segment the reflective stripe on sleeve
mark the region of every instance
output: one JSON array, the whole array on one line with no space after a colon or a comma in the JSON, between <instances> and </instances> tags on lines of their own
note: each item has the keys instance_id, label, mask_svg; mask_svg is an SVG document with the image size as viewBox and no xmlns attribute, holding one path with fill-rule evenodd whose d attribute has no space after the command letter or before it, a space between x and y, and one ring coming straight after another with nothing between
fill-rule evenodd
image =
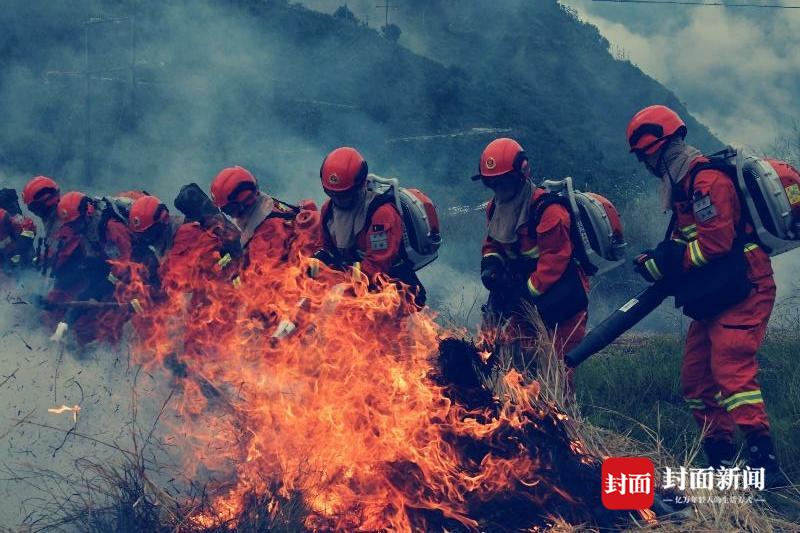
<instances>
[{"instance_id":1,"label":"reflective stripe on sleeve","mask_svg":"<svg viewBox=\"0 0 800 533\"><path fill-rule=\"evenodd\" d=\"M527 286L529 291L532 296L537 297L541 295L541 292L536 288L531 279L528 279Z\"/></svg>"},{"instance_id":2,"label":"reflective stripe on sleeve","mask_svg":"<svg viewBox=\"0 0 800 533\"><path fill-rule=\"evenodd\" d=\"M708 262L702 252L700 245L699 240L695 240L690 242L688 246L690 257L691 264L697 267L703 266L707 264Z\"/></svg>"}]
</instances>

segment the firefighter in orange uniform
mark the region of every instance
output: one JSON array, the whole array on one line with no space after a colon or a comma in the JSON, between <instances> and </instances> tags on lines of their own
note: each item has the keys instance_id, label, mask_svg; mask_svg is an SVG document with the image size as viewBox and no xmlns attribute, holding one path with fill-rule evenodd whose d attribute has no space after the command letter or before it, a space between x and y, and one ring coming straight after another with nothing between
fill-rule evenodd
<instances>
[{"instance_id":1,"label":"firefighter in orange uniform","mask_svg":"<svg viewBox=\"0 0 800 533\"><path fill-rule=\"evenodd\" d=\"M294 244L297 238L295 220L301 209L278 200L260 190L254 176L245 168L235 166L222 170L214 179L211 185L211 197L215 206L234 220L241 231L240 241L244 256L244 271L262 273L282 262L299 259L300 253L310 254L311 249L301 250Z\"/></svg>"},{"instance_id":2,"label":"firefighter in orange uniform","mask_svg":"<svg viewBox=\"0 0 800 533\"><path fill-rule=\"evenodd\" d=\"M491 142L481 155L478 174L472 178L480 181L495 194L487 206L488 227L482 250L481 280L490 293L487 309L491 314L515 318L515 323L523 325L523 333L533 334L523 317L524 310L523 301L534 304L553 338L555 351L561 357L584 337L588 313L588 279L576 260L574 247L570 238L571 218L568 209L560 203L551 201L551 195L532 184L530 164L521 145L513 139L501 138ZM567 375L571 383L572 375L571 370Z\"/></svg>"},{"instance_id":3,"label":"firefighter in orange uniform","mask_svg":"<svg viewBox=\"0 0 800 533\"><path fill-rule=\"evenodd\" d=\"M683 394L698 425L705 430L704 448L710 464L715 467L732 464L737 451L732 440L737 426L746 436L750 467L765 467L768 479L780 476L761 389L756 378L758 367L756 353L764 339L776 294L770 257L755 241L753 229L744 218L741 204L731 177L717 169L702 166L709 161L701 152L685 143L686 125L672 109L657 105L643 109L634 116L626 131L631 150L650 172L662 181L664 207L673 210L673 237L636 257L637 270L649 281L672 279L681 290L700 297L684 298L683 312L694 318L687 335L681 374ZM693 286L693 279L702 280L701 285Z\"/></svg>"},{"instance_id":4,"label":"firefighter in orange uniform","mask_svg":"<svg viewBox=\"0 0 800 533\"><path fill-rule=\"evenodd\" d=\"M23 190L23 200L28 210L40 218L43 228L42 232L36 243L35 261L39 270L44 274L51 267L50 263L56 251L57 235L61 225L56 208L60 198L60 188L53 179L45 176L36 176L27 183Z\"/></svg>"},{"instance_id":5,"label":"firefighter in orange uniform","mask_svg":"<svg viewBox=\"0 0 800 533\"><path fill-rule=\"evenodd\" d=\"M426 292L418 277L403 255L403 220L394 202L387 196L383 196L368 188L368 164L358 151L347 146L333 150L325 159L321 167L320 175L324 191L329 198L323 206L321 226L323 247L314 257L335 269L348 269L365 274L373 285L380 273L409 286L415 305L421 308L425 304Z\"/></svg>"},{"instance_id":6,"label":"firefighter in orange uniform","mask_svg":"<svg viewBox=\"0 0 800 533\"><path fill-rule=\"evenodd\" d=\"M222 252L226 245L213 229L206 230L200 222L187 220L179 215L172 215L164 203L156 196L144 196L134 202L130 210L129 227L133 236L133 261L145 265L149 284L158 289L165 274L170 274L170 279L175 279L177 273L181 271L180 277L188 283L196 277L188 271L196 273L203 271L209 274L221 270L221 265L227 263L230 256Z\"/></svg>"},{"instance_id":7,"label":"firefighter in orange uniform","mask_svg":"<svg viewBox=\"0 0 800 533\"><path fill-rule=\"evenodd\" d=\"M111 305L107 308L86 306L89 301L110 303L117 282L129 278L128 265L131 259L132 245L130 232L111 205L105 199L93 199L80 192L69 192L60 197L57 212L62 226L59 231L57 248L53 261L53 275L56 281L54 289L48 297L52 304L66 300L74 302L54 334L54 340L60 340L68 328L74 330L76 338L81 345L99 339L115 342L119 340L126 314Z\"/></svg>"}]
</instances>

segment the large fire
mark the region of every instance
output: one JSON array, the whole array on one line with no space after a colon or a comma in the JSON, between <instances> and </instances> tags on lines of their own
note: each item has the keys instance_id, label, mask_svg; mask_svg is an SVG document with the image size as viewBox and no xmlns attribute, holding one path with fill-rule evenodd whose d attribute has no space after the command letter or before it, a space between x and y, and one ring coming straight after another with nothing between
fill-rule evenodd
<instances>
[{"instance_id":1,"label":"large fire","mask_svg":"<svg viewBox=\"0 0 800 533\"><path fill-rule=\"evenodd\" d=\"M192 449L184 450L188 475L213 472L207 489L212 498L211 509L193 517L198 525L226 522L233 525L255 493L271 513L281 499L300 493L309 512L306 527L316 530L416 530L432 528L431 522L475 530L480 527L475 510L491 503L498 494L514 494L518 504L547 508L549 501L580 505L565 489L553 483L554 458L532 450L522 437L548 416L538 398L537 383L525 385L513 371L503 379L509 396L481 405L455 401L447 386L433 376L441 340L446 334L428 311L412 312L403 290L389 283L380 291L370 291L366 278L351 279L333 270L314 280L307 276L308 261L298 258L285 264L245 269L237 280L223 270L202 267L217 262L211 251L197 250L198 256L165 273L164 293L154 297L134 282L120 298L137 298L142 310L134 316L136 358L151 371L174 372L182 388L178 408L180 425L170 430L185 436ZM564 452L587 462L576 441Z\"/></svg>"}]
</instances>

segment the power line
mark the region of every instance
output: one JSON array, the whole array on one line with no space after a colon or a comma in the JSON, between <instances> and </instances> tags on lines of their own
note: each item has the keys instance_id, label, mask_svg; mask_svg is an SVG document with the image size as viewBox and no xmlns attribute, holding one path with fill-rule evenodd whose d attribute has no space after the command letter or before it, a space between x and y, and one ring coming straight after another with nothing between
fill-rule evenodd
<instances>
[{"instance_id":1,"label":"power line","mask_svg":"<svg viewBox=\"0 0 800 533\"><path fill-rule=\"evenodd\" d=\"M677 5L698 6L721 7L747 7L762 8L785 9L800 9L800 6L789 6L777 4L760 4L741 2L729 3L718 1L707 2L692 0L590 0L594 2L619 3L642 4L664 4Z\"/></svg>"}]
</instances>

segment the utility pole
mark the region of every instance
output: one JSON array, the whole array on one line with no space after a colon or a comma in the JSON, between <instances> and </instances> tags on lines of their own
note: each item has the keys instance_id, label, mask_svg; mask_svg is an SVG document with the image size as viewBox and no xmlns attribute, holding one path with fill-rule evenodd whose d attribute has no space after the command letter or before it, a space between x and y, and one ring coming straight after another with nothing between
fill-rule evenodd
<instances>
[{"instance_id":1,"label":"utility pole","mask_svg":"<svg viewBox=\"0 0 800 533\"><path fill-rule=\"evenodd\" d=\"M397 9L398 6L394 5L388 0L387 0L384 5L378 5L374 6L377 8L381 8L385 9L385 25L388 26L388 20L389 10L392 9Z\"/></svg>"},{"instance_id":2,"label":"utility pole","mask_svg":"<svg viewBox=\"0 0 800 533\"><path fill-rule=\"evenodd\" d=\"M134 119L136 118L137 100L136 87L137 83L136 68L137 55L136 26L136 16L137 0L130 0L130 8L129 15L131 44L130 47L130 76L131 90L130 101L131 109L130 116Z\"/></svg>"},{"instance_id":3,"label":"utility pole","mask_svg":"<svg viewBox=\"0 0 800 533\"><path fill-rule=\"evenodd\" d=\"M89 22L91 19L91 5L89 0L87 3L87 17L84 23L84 53L85 91L85 111L84 166L84 178L89 184L93 183L93 167L91 143L92 139L91 132L91 83L90 60L90 30Z\"/></svg>"}]
</instances>

